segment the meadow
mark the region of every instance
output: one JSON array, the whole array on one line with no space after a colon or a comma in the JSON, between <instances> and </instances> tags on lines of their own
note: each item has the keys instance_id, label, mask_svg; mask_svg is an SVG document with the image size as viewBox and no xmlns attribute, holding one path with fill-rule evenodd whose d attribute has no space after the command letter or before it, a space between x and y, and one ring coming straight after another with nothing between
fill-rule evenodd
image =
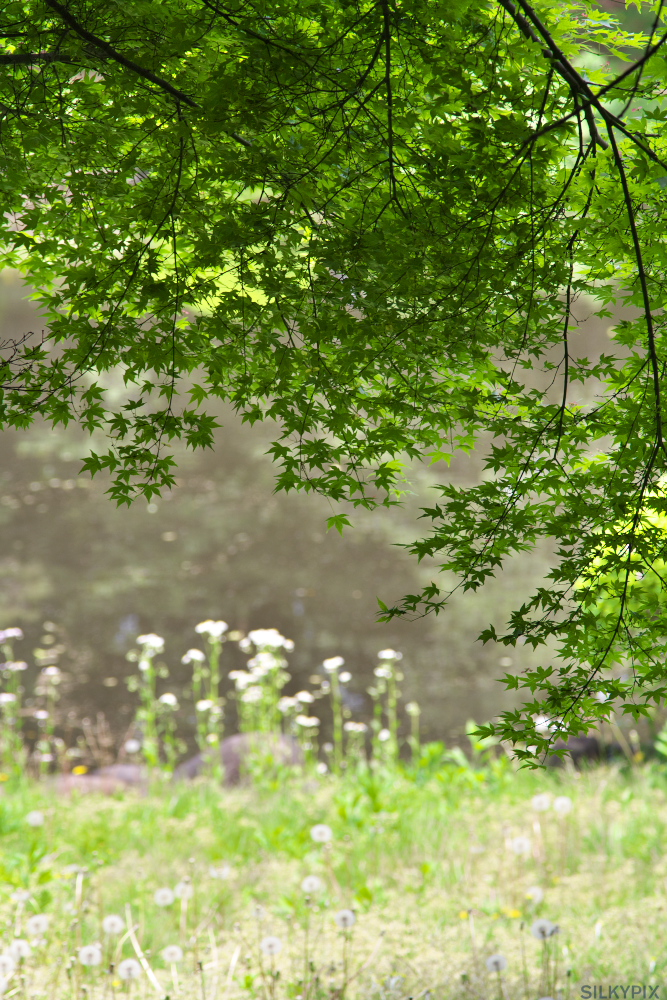
<instances>
[{"instance_id":1,"label":"meadow","mask_svg":"<svg viewBox=\"0 0 667 1000\"><path fill-rule=\"evenodd\" d=\"M239 695L260 688L238 711L247 731L259 731L281 711L282 728L301 732L306 764L294 770L257 759L241 787L224 787L214 770L192 782L174 782L170 772L175 739L170 717L140 698L138 738L121 752L142 756L152 776L149 791L57 795L42 767L57 764L44 733L36 773L11 765L8 746L21 756L13 712L20 698L19 670L4 670L10 711L0 728L6 769L0 787L0 991L4 997L92 1000L120 997L207 1000L354 1000L535 1000L603 996L620 983L628 996L660 996L667 977L665 918L667 776L660 762L623 761L586 770L521 770L505 751L471 741L469 753L419 742L418 712L411 711L410 754L399 753L399 655L379 656L377 710L366 731L346 718L340 692L343 663L332 657L326 671L334 721L332 743L316 745L317 717L299 712L307 702L282 703L287 646L259 649L250 639L249 680L237 677ZM158 669L156 636L138 645L139 680L164 707L149 675ZM199 702L211 702L218 661L208 646L195 681ZM210 706L199 709L202 747L216 746ZM86 767L64 749L61 763L84 776Z\"/></svg>"}]
</instances>

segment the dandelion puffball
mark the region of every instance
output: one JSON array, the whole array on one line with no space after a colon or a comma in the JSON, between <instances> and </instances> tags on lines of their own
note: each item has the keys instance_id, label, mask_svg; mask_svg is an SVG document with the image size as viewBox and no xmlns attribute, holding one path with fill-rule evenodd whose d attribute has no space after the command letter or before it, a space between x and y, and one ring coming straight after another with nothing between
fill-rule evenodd
<instances>
[{"instance_id":1,"label":"dandelion puffball","mask_svg":"<svg viewBox=\"0 0 667 1000\"><path fill-rule=\"evenodd\" d=\"M13 956L9 952L0 954L0 976L5 979L12 975L16 968L16 962Z\"/></svg>"},{"instance_id":2,"label":"dandelion puffball","mask_svg":"<svg viewBox=\"0 0 667 1000\"><path fill-rule=\"evenodd\" d=\"M175 897L173 892L170 888L166 887L157 890L154 895L154 900L156 904L163 907L171 905L174 901Z\"/></svg>"},{"instance_id":3,"label":"dandelion puffball","mask_svg":"<svg viewBox=\"0 0 667 1000\"><path fill-rule=\"evenodd\" d=\"M35 810L28 813L25 818L28 825L34 828L42 826L45 820L44 813L38 810Z\"/></svg>"},{"instance_id":4,"label":"dandelion puffball","mask_svg":"<svg viewBox=\"0 0 667 1000\"><path fill-rule=\"evenodd\" d=\"M277 936L267 936L261 940L260 947L263 953L270 956L273 956L279 953L282 948L282 942Z\"/></svg>"},{"instance_id":5,"label":"dandelion puffball","mask_svg":"<svg viewBox=\"0 0 667 1000\"><path fill-rule=\"evenodd\" d=\"M494 972L503 972L508 966L507 960L502 954L497 954L489 957L486 961L486 966L489 971Z\"/></svg>"},{"instance_id":6,"label":"dandelion puffball","mask_svg":"<svg viewBox=\"0 0 667 1000\"><path fill-rule=\"evenodd\" d=\"M213 866L209 867L209 877L216 879L227 879L231 877L232 873L232 867L228 864L224 864L219 867L215 867Z\"/></svg>"},{"instance_id":7,"label":"dandelion puffball","mask_svg":"<svg viewBox=\"0 0 667 1000\"><path fill-rule=\"evenodd\" d=\"M105 917L102 922L102 928L105 934L110 935L121 934L125 928L125 922L122 916L110 914Z\"/></svg>"},{"instance_id":8,"label":"dandelion puffball","mask_svg":"<svg viewBox=\"0 0 667 1000\"><path fill-rule=\"evenodd\" d=\"M535 795L532 799L531 802L533 810L537 812L543 812L548 810L551 805L551 794L547 792Z\"/></svg>"},{"instance_id":9,"label":"dandelion puffball","mask_svg":"<svg viewBox=\"0 0 667 1000\"><path fill-rule=\"evenodd\" d=\"M337 925L343 929L349 929L356 923L356 915L351 909L343 909L336 914L334 918Z\"/></svg>"},{"instance_id":10,"label":"dandelion puffball","mask_svg":"<svg viewBox=\"0 0 667 1000\"><path fill-rule=\"evenodd\" d=\"M169 945L163 949L162 956L165 962L169 964L174 964L182 961L184 956L181 947L177 945Z\"/></svg>"},{"instance_id":11,"label":"dandelion puffball","mask_svg":"<svg viewBox=\"0 0 667 1000\"><path fill-rule=\"evenodd\" d=\"M12 893L10 898L14 902L22 903L27 901L31 895L28 889L17 889Z\"/></svg>"},{"instance_id":12,"label":"dandelion puffball","mask_svg":"<svg viewBox=\"0 0 667 1000\"><path fill-rule=\"evenodd\" d=\"M173 891L175 897L182 900L188 900L192 898L194 894L194 887L190 881L182 880L175 887Z\"/></svg>"},{"instance_id":13,"label":"dandelion puffball","mask_svg":"<svg viewBox=\"0 0 667 1000\"><path fill-rule=\"evenodd\" d=\"M120 962L117 970L120 980L129 980L139 978L141 974L141 967L139 962L133 958L127 958Z\"/></svg>"},{"instance_id":14,"label":"dandelion puffball","mask_svg":"<svg viewBox=\"0 0 667 1000\"><path fill-rule=\"evenodd\" d=\"M532 886L525 891L525 898L531 902L535 906L539 905L544 900L544 892L540 886Z\"/></svg>"},{"instance_id":15,"label":"dandelion puffball","mask_svg":"<svg viewBox=\"0 0 667 1000\"><path fill-rule=\"evenodd\" d=\"M50 923L50 917L46 914L35 914L28 919L26 924L29 935L30 934L34 937L41 937L47 930Z\"/></svg>"},{"instance_id":16,"label":"dandelion puffball","mask_svg":"<svg viewBox=\"0 0 667 1000\"><path fill-rule=\"evenodd\" d=\"M125 752L129 754L133 754L138 752L141 748L141 743L138 739L131 738L125 741L124 748Z\"/></svg>"},{"instance_id":17,"label":"dandelion puffball","mask_svg":"<svg viewBox=\"0 0 667 1000\"><path fill-rule=\"evenodd\" d=\"M11 955L17 962L21 960L29 958L32 954L32 950L28 941L20 938L15 938L9 945L8 950Z\"/></svg>"},{"instance_id":18,"label":"dandelion puffball","mask_svg":"<svg viewBox=\"0 0 667 1000\"><path fill-rule=\"evenodd\" d=\"M554 800L553 807L558 816L564 816L570 813L573 807L573 804L571 798L567 796L559 796Z\"/></svg>"},{"instance_id":19,"label":"dandelion puffball","mask_svg":"<svg viewBox=\"0 0 667 1000\"><path fill-rule=\"evenodd\" d=\"M529 838L525 836L520 836L513 838L510 842L510 848L515 854L521 856L529 854L531 850L531 842Z\"/></svg>"},{"instance_id":20,"label":"dandelion puffball","mask_svg":"<svg viewBox=\"0 0 667 1000\"><path fill-rule=\"evenodd\" d=\"M78 958L80 963L85 966L94 966L102 964L102 950L98 944L84 946L78 950Z\"/></svg>"},{"instance_id":21,"label":"dandelion puffball","mask_svg":"<svg viewBox=\"0 0 667 1000\"><path fill-rule=\"evenodd\" d=\"M311 838L318 843L326 843L332 840L333 836L333 831L327 824L317 824L311 828Z\"/></svg>"},{"instance_id":22,"label":"dandelion puffball","mask_svg":"<svg viewBox=\"0 0 667 1000\"><path fill-rule=\"evenodd\" d=\"M303 892L309 895L322 891L324 884L322 880L316 875L309 875L302 880L301 887Z\"/></svg>"},{"instance_id":23,"label":"dandelion puffball","mask_svg":"<svg viewBox=\"0 0 667 1000\"><path fill-rule=\"evenodd\" d=\"M534 922L531 927L531 934L539 940L545 940L558 932L558 927L545 917Z\"/></svg>"}]
</instances>

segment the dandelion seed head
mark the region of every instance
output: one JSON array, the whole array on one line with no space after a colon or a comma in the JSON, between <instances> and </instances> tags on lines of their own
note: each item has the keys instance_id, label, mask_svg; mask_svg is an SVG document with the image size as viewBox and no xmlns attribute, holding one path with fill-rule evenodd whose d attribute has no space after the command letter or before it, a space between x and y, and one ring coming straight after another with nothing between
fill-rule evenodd
<instances>
[{"instance_id":1,"label":"dandelion seed head","mask_svg":"<svg viewBox=\"0 0 667 1000\"><path fill-rule=\"evenodd\" d=\"M316 766L316 770L318 774L323 775L327 774L329 769L325 762L318 762Z\"/></svg>"},{"instance_id":2,"label":"dandelion seed head","mask_svg":"<svg viewBox=\"0 0 667 1000\"><path fill-rule=\"evenodd\" d=\"M10 953L6 952L0 954L0 977L6 979L12 975L16 968L16 961Z\"/></svg>"},{"instance_id":3,"label":"dandelion seed head","mask_svg":"<svg viewBox=\"0 0 667 1000\"><path fill-rule=\"evenodd\" d=\"M552 936L558 932L558 927L549 920L544 918L535 921L531 927L531 934L539 940L545 940Z\"/></svg>"},{"instance_id":4,"label":"dandelion seed head","mask_svg":"<svg viewBox=\"0 0 667 1000\"><path fill-rule=\"evenodd\" d=\"M343 929L350 929L356 922L356 914L350 909L344 909L335 914L334 920L339 928Z\"/></svg>"},{"instance_id":5,"label":"dandelion seed head","mask_svg":"<svg viewBox=\"0 0 667 1000\"><path fill-rule=\"evenodd\" d=\"M273 956L279 953L282 948L282 942L277 936L267 936L261 940L260 945L261 950L265 955Z\"/></svg>"},{"instance_id":6,"label":"dandelion seed head","mask_svg":"<svg viewBox=\"0 0 667 1000\"><path fill-rule=\"evenodd\" d=\"M11 895L11 901L19 903L25 903L31 898L31 894L29 890L25 889L16 889Z\"/></svg>"},{"instance_id":7,"label":"dandelion seed head","mask_svg":"<svg viewBox=\"0 0 667 1000\"><path fill-rule=\"evenodd\" d=\"M175 897L171 888L165 887L157 890L154 895L154 900L157 905L163 907L171 905L174 901Z\"/></svg>"},{"instance_id":8,"label":"dandelion seed head","mask_svg":"<svg viewBox=\"0 0 667 1000\"><path fill-rule=\"evenodd\" d=\"M161 954L166 964L175 964L181 962L183 959L183 952L181 947L177 945L169 945L163 949Z\"/></svg>"},{"instance_id":9,"label":"dandelion seed head","mask_svg":"<svg viewBox=\"0 0 667 1000\"><path fill-rule=\"evenodd\" d=\"M551 794L546 792L533 796L531 803L533 810L538 812L542 812L546 811L550 808L552 799Z\"/></svg>"},{"instance_id":10,"label":"dandelion seed head","mask_svg":"<svg viewBox=\"0 0 667 1000\"><path fill-rule=\"evenodd\" d=\"M225 880L230 878L232 874L232 867L228 864L224 864L218 867L213 866L209 867L209 877L216 879Z\"/></svg>"},{"instance_id":11,"label":"dandelion seed head","mask_svg":"<svg viewBox=\"0 0 667 1000\"><path fill-rule=\"evenodd\" d=\"M125 981L139 978L141 974L141 965L135 958L127 958L120 962L117 970L119 978Z\"/></svg>"},{"instance_id":12,"label":"dandelion seed head","mask_svg":"<svg viewBox=\"0 0 667 1000\"><path fill-rule=\"evenodd\" d=\"M531 902L534 906L538 906L544 899L544 892L540 886L532 886L525 891L525 898Z\"/></svg>"},{"instance_id":13,"label":"dandelion seed head","mask_svg":"<svg viewBox=\"0 0 667 1000\"><path fill-rule=\"evenodd\" d=\"M27 940L20 938L15 938L10 944L8 948L9 953L14 957L17 962L24 959L30 958L32 954L32 949L29 942Z\"/></svg>"},{"instance_id":14,"label":"dandelion seed head","mask_svg":"<svg viewBox=\"0 0 667 1000\"><path fill-rule=\"evenodd\" d=\"M122 933L125 928L125 921L120 915L109 914L102 920L102 928L105 934L110 935L114 935Z\"/></svg>"},{"instance_id":15,"label":"dandelion seed head","mask_svg":"<svg viewBox=\"0 0 667 1000\"><path fill-rule=\"evenodd\" d=\"M519 856L524 856L530 854L531 850L531 843L530 838L523 836L517 836L510 841L510 848L512 852Z\"/></svg>"},{"instance_id":16,"label":"dandelion seed head","mask_svg":"<svg viewBox=\"0 0 667 1000\"><path fill-rule=\"evenodd\" d=\"M311 838L317 843L326 843L332 840L333 834L332 828L325 824L317 824L311 828Z\"/></svg>"},{"instance_id":17,"label":"dandelion seed head","mask_svg":"<svg viewBox=\"0 0 667 1000\"><path fill-rule=\"evenodd\" d=\"M324 884L321 878L316 875L309 875L304 878L301 884L301 888L304 893L308 895L312 895L322 891Z\"/></svg>"},{"instance_id":18,"label":"dandelion seed head","mask_svg":"<svg viewBox=\"0 0 667 1000\"><path fill-rule=\"evenodd\" d=\"M183 900L188 900L192 898L194 894L194 888L192 884L189 880L182 880L175 886L173 891L176 898Z\"/></svg>"},{"instance_id":19,"label":"dandelion seed head","mask_svg":"<svg viewBox=\"0 0 667 1000\"><path fill-rule=\"evenodd\" d=\"M96 944L83 946L78 952L78 958L81 965L88 966L96 966L101 964L103 956L101 947Z\"/></svg>"},{"instance_id":20,"label":"dandelion seed head","mask_svg":"<svg viewBox=\"0 0 667 1000\"><path fill-rule=\"evenodd\" d=\"M28 813L25 818L28 825L34 828L40 827L44 824L45 818L44 813L38 810L35 810Z\"/></svg>"},{"instance_id":21,"label":"dandelion seed head","mask_svg":"<svg viewBox=\"0 0 667 1000\"><path fill-rule=\"evenodd\" d=\"M26 925L29 934L34 937L40 937L44 935L48 929L50 922L50 917L46 914L35 914L28 919Z\"/></svg>"},{"instance_id":22,"label":"dandelion seed head","mask_svg":"<svg viewBox=\"0 0 667 1000\"><path fill-rule=\"evenodd\" d=\"M502 954L497 954L489 957L486 961L486 966L489 971L494 972L503 972L508 966L507 960Z\"/></svg>"},{"instance_id":23,"label":"dandelion seed head","mask_svg":"<svg viewBox=\"0 0 667 1000\"><path fill-rule=\"evenodd\" d=\"M555 798L553 805L554 811L560 816L564 816L568 814L572 811L573 805L571 798L567 796L559 796Z\"/></svg>"}]
</instances>

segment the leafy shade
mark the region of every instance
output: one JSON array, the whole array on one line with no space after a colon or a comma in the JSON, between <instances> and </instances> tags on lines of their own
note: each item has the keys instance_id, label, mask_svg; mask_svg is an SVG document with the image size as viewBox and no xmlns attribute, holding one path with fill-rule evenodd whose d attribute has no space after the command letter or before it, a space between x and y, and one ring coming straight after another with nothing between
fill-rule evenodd
<instances>
[{"instance_id":1,"label":"leafy shade","mask_svg":"<svg viewBox=\"0 0 667 1000\"><path fill-rule=\"evenodd\" d=\"M484 639L559 644L559 663L506 681L531 693L532 702L497 726L499 734L545 749L531 717L538 711L558 719L565 731L609 710L594 692L608 693L637 713L667 693L657 638L667 633L661 600L647 601L640 616L626 594L638 560L649 569L664 558L665 535L651 519L666 513L662 391L667 350L664 311L666 261L663 17L660 3L650 34L629 36L589 2L506 0L379 0L375 2L142 0L127 4L8 1L0 20L3 262L21 270L35 289L49 332L3 345L1 419L4 426L26 427L35 415L107 433L108 451L86 459L88 472L110 471L117 503L152 495L173 482L169 440L209 447L215 426L205 402L214 395L230 401L250 421L271 417L283 430L271 451L279 464L278 489L310 489L366 508L400 501L404 462L428 456L437 462L490 439L487 479L475 488L442 487L440 502L424 513L433 528L412 550L459 574L462 587L477 589L514 552L553 538L559 559L548 585L513 615L507 634L484 633ZM597 296L600 313L619 300L637 317L617 326L614 352L591 362L570 357L571 304L582 291ZM435 583L384 612L385 617L441 610L448 597ZM622 581L613 615L601 614L587 596L602 558L606 580ZM115 406L104 390L104 373L120 366L131 400ZM598 397L589 406L571 401L571 382L595 385ZM561 402L552 402L533 377L541 367L558 386ZM602 68L576 69L585 50L606 53ZM345 512L331 522L342 530Z\"/></svg>"}]
</instances>

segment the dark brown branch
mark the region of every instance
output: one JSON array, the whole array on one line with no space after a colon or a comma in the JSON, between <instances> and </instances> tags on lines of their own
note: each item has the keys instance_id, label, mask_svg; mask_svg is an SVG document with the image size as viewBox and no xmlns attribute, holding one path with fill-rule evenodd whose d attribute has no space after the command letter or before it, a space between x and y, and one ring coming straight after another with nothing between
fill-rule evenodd
<instances>
[{"instance_id":1,"label":"dark brown branch","mask_svg":"<svg viewBox=\"0 0 667 1000\"><path fill-rule=\"evenodd\" d=\"M179 101L193 108L200 107L191 97L176 88L169 82L124 56L108 43L101 38L88 31L64 6L55 0L45 0L46 5L56 12L79 36L106 54L109 58L154 84Z\"/></svg>"}]
</instances>

